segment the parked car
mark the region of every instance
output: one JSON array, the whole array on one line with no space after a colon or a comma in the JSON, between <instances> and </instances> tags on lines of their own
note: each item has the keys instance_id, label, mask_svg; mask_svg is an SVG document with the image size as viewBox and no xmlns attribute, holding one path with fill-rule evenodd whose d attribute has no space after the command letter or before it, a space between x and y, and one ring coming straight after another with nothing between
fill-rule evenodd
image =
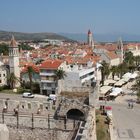
<instances>
[{"instance_id":1,"label":"parked car","mask_svg":"<svg viewBox=\"0 0 140 140\"><path fill-rule=\"evenodd\" d=\"M24 98L34 98L34 95L29 92L24 92L22 96Z\"/></svg>"}]
</instances>

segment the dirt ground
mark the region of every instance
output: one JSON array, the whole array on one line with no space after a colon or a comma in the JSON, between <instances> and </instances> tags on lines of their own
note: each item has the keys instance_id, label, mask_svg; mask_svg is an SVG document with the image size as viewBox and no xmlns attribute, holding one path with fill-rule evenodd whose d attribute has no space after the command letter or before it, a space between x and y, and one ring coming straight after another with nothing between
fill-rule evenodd
<instances>
[{"instance_id":1,"label":"dirt ground","mask_svg":"<svg viewBox=\"0 0 140 140\"><path fill-rule=\"evenodd\" d=\"M68 132L57 131L53 130L43 129L36 129L32 130L28 128L27 130L27 128L23 128L17 129L17 128L12 126L8 126L9 132L9 140L66 140L70 133Z\"/></svg>"}]
</instances>

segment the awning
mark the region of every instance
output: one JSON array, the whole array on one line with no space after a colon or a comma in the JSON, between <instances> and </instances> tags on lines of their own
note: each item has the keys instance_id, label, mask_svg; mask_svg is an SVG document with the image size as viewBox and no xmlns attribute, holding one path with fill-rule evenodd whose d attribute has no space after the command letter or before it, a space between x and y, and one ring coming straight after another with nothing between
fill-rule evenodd
<instances>
[{"instance_id":1,"label":"awning","mask_svg":"<svg viewBox=\"0 0 140 140\"><path fill-rule=\"evenodd\" d=\"M122 88L112 88L112 92L108 95L113 96L117 96L118 95L122 92L123 92Z\"/></svg>"},{"instance_id":2,"label":"awning","mask_svg":"<svg viewBox=\"0 0 140 140\"><path fill-rule=\"evenodd\" d=\"M133 73L130 77L131 79L135 79L138 75L137 73Z\"/></svg>"},{"instance_id":3,"label":"awning","mask_svg":"<svg viewBox=\"0 0 140 140\"><path fill-rule=\"evenodd\" d=\"M132 74L129 72L127 73L126 73L121 77L126 78L130 78Z\"/></svg>"},{"instance_id":4,"label":"awning","mask_svg":"<svg viewBox=\"0 0 140 140\"><path fill-rule=\"evenodd\" d=\"M115 80L109 79L104 81L104 85L108 86L110 84L115 84L117 82Z\"/></svg>"},{"instance_id":5,"label":"awning","mask_svg":"<svg viewBox=\"0 0 140 140\"><path fill-rule=\"evenodd\" d=\"M107 106L106 105L105 110L112 110L112 107L111 106Z\"/></svg>"},{"instance_id":6,"label":"awning","mask_svg":"<svg viewBox=\"0 0 140 140\"><path fill-rule=\"evenodd\" d=\"M121 86L127 82L123 80L125 79L122 79L120 80L113 85L117 86Z\"/></svg>"},{"instance_id":7,"label":"awning","mask_svg":"<svg viewBox=\"0 0 140 140\"><path fill-rule=\"evenodd\" d=\"M123 88L114 87L113 89L112 87L112 92L119 92L119 93L124 91L121 89Z\"/></svg>"},{"instance_id":8,"label":"awning","mask_svg":"<svg viewBox=\"0 0 140 140\"><path fill-rule=\"evenodd\" d=\"M100 89L100 93L101 95L105 95L106 93L112 89L112 86L102 86Z\"/></svg>"},{"instance_id":9,"label":"awning","mask_svg":"<svg viewBox=\"0 0 140 140\"><path fill-rule=\"evenodd\" d=\"M121 93L113 92L112 92L108 95L113 96L119 96L117 95Z\"/></svg>"},{"instance_id":10,"label":"awning","mask_svg":"<svg viewBox=\"0 0 140 140\"><path fill-rule=\"evenodd\" d=\"M127 77L125 77L122 79L124 82L128 82L130 80L130 76L129 78Z\"/></svg>"}]
</instances>

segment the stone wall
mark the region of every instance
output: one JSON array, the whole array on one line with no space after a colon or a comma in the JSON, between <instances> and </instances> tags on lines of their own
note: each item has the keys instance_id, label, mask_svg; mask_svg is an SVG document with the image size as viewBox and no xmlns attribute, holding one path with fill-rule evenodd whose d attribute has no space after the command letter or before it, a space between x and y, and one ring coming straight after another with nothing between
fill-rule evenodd
<instances>
[{"instance_id":1,"label":"stone wall","mask_svg":"<svg viewBox=\"0 0 140 140\"><path fill-rule=\"evenodd\" d=\"M0 140L9 140L9 131L6 125L7 124L0 124Z\"/></svg>"},{"instance_id":2,"label":"stone wall","mask_svg":"<svg viewBox=\"0 0 140 140\"><path fill-rule=\"evenodd\" d=\"M89 109L88 105L86 105L75 99L76 100L72 99L63 98L62 102L61 100L61 105L60 109L58 113L58 116L66 116L67 112L72 109L77 109L81 111L81 113L82 111L86 119Z\"/></svg>"},{"instance_id":3,"label":"stone wall","mask_svg":"<svg viewBox=\"0 0 140 140\"><path fill-rule=\"evenodd\" d=\"M23 100L25 101L8 100L0 99L0 110L2 113L3 108L7 107L7 111L11 111L10 112L17 108L19 111L20 112L25 112L29 113L27 112L33 113L37 113L38 109L40 108L43 114L46 113L47 110L52 109L52 105L53 103L51 101L47 103L48 102L41 103L43 102L35 101L29 101ZM48 107L48 109L45 108Z\"/></svg>"}]
</instances>

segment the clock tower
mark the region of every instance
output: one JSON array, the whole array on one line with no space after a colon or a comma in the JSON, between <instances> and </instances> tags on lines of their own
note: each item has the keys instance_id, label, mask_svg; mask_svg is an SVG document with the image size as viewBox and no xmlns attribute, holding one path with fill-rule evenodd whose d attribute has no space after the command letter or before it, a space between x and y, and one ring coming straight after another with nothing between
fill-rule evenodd
<instances>
[{"instance_id":1,"label":"clock tower","mask_svg":"<svg viewBox=\"0 0 140 140\"><path fill-rule=\"evenodd\" d=\"M14 37L13 35L12 37L9 48L9 61L10 73L14 73L14 74L20 81L20 75L19 60L19 49ZM17 81L15 85L15 87L19 87L20 85L21 84Z\"/></svg>"}]
</instances>

